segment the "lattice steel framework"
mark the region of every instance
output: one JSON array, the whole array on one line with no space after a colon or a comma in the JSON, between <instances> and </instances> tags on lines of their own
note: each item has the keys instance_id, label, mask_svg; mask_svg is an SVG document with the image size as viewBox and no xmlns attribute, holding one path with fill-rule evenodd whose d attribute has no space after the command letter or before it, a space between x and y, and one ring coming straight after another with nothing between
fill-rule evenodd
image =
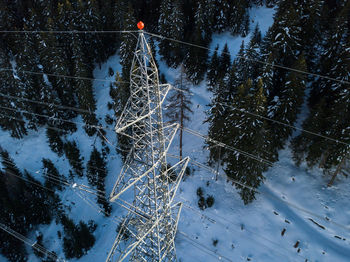
<instances>
[{"instance_id":1,"label":"lattice steel framework","mask_svg":"<svg viewBox=\"0 0 350 262\"><path fill-rule=\"evenodd\" d=\"M166 154L178 128L178 124L164 125L162 115L162 105L171 86L167 84L159 85L158 71L149 46L141 29L140 31L131 69L130 84L130 97L123 112L116 125L116 132L128 136L132 142L132 149L131 149L110 196L110 201L117 201L123 193L133 191L133 201L127 215L120 226L118 235L108 256L107 261L121 261L125 260L134 261L176 261L176 253L174 241L181 209L181 203L173 204L174 197L189 160L188 156L170 168L167 162Z\"/></svg>"}]
</instances>

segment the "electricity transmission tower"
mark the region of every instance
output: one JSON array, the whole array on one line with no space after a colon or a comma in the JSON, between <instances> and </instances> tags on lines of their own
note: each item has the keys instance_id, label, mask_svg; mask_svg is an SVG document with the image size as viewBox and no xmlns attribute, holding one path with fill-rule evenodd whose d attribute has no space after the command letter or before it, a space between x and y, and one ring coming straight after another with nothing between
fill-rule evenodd
<instances>
[{"instance_id":1,"label":"electricity transmission tower","mask_svg":"<svg viewBox=\"0 0 350 262\"><path fill-rule=\"evenodd\" d=\"M115 241L106 261L176 261L176 254L174 240L182 204L180 203L173 204L174 196L187 166L189 158L185 158L173 166L168 165L166 155L172 141L179 126L178 124L164 125L162 115L162 105L171 86L167 84L159 85L158 71L149 46L140 27L140 31L131 69L130 84L130 97L118 121L115 129L117 133L128 136L132 142L132 148L121 171L110 196L110 201L116 201L121 199L121 195L133 196L133 203L129 205L128 213L121 224Z\"/></svg>"}]
</instances>

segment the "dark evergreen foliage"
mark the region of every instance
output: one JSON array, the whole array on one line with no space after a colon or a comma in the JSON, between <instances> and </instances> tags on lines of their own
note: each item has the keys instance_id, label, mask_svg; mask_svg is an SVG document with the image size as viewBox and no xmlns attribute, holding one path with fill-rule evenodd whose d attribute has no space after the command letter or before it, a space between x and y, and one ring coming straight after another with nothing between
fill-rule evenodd
<instances>
[{"instance_id":1,"label":"dark evergreen foliage","mask_svg":"<svg viewBox=\"0 0 350 262\"><path fill-rule=\"evenodd\" d=\"M43 167L43 172L46 177L45 178L45 187L52 189L62 190L62 185L61 185L63 182L64 181L62 175L60 175L57 169L54 165L50 159L46 159L44 158L42 159Z\"/></svg>"},{"instance_id":2,"label":"dark evergreen foliage","mask_svg":"<svg viewBox=\"0 0 350 262\"><path fill-rule=\"evenodd\" d=\"M85 222L81 221L76 225L70 218L65 215L61 215L61 222L64 228L63 249L66 258L70 259L73 258L79 258L86 254L89 249L93 246L95 242L95 238L93 232L95 227L89 227Z\"/></svg>"},{"instance_id":3,"label":"dark evergreen foliage","mask_svg":"<svg viewBox=\"0 0 350 262\"><path fill-rule=\"evenodd\" d=\"M60 137L60 131L58 131L52 128L47 128L46 133L48 140L49 145L52 151L56 153L60 156L62 156L64 151L64 144L61 138Z\"/></svg>"},{"instance_id":4,"label":"dark evergreen foliage","mask_svg":"<svg viewBox=\"0 0 350 262\"><path fill-rule=\"evenodd\" d=\"M80 157L80 152L75 141L71 142L69 141L64 144L64 151L67 158L70 164L77 175L81 177L82 175L83 177L83 169L84 171L81 155Z\"/></svg>"},{"instance_id":5,"label":"dark evergreen foliage","mask_svg":"<svg viewBox=\"0 0 350 262\"><path fill-rule=\"evenodd\" d=\"M90 158L87 165L87 177L90 185L96 187L99 192L105 192L105 179L107 175L106 163L100 152L94 147L91 153ZM97 198L97 203L101 205L103 207L105 212L107 216L110 214L111 210L111 206L110 206L108 201L105 196L101 193L100 193Z\"/></svg>"}]
</instances>

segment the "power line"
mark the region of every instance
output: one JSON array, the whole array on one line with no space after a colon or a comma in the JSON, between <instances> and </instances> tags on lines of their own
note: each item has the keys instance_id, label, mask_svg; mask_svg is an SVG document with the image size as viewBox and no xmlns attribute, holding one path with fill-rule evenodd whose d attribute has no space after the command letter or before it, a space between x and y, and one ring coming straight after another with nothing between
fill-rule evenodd
<instances>
[{"instance_id":1,"label":"power line","mask_svg":"<svg viewBox=\"0 0 350 262\"><path fill-rule=\"evenodd\" d=\"M245 57L245 56L236 55L236 57L249 61L266 65L286 70L292 71L298 73L317 77L333 81L338 82L342 84L346 84L350 85L350 82L348 81L341 80L327 76L296 69L285 66L258 60ZM216 51L213 49L207 48L207 47L187 42L179 40L148 32L145 32L145 34L159 38L159 39L171 41L186 45L195 47L203 49L210 51ZM222 53L232 55L228 52L222 52Z\"/></svg>"},{"instance_id":2,"label":"power line","mask_svg":"<svg viewBox=\"0 0 350 262\"><path fill-rule=\"evenodd\" d=\"M0 33L25 33L25 34L29 33L33 34L42 33L64 34L95 34L114 33L135 33L139 31L135 30L102 30L98 31L92 30L88 31L78 30L66 30L68 31L62 30L2 30Z\"/></svg>"},{"instance_id":3,"label":"power line","mask_svg":"<svg viewBox=\"0 0 350 262\"><path fill-rule=\"evenodd\" d=\"M183 236L184 236L185 240L188 242L197 244L195 245L194 246L206 253L218 258L218 260L222 260L222 258L223 258L228 261L233 262L232 260L214 251L213 251L209 248L201 243L198 242L194 240L185 233L181 231L179 231L177 232ZM95 204L90 201L86 199L85 198L85 202L99 213L104 213L104 210L96 206ZM77 195L77 192L76 193Z\"/></svg>"},{"instance_id":4,"label":"power line","mask_svg":"<svg viewBox=\"0 0 350 262\"><path fill-rule=\"evenodd\" d=\"M17 110L12 108L0 106L0 108L7 110L13 111L19 113L28 114L41 117L46 118L50 120L62 121L64 122L76 124L97 129L102 129L113 130L107 127L105 127L94 125L87 124L80 122L76 122L59 118L49 116L40 114L34 113L24 110Z\"/></svg>"},{"instance_id":5,"label":"power line","mask_svg":"<svg viewBox=\"0 0 350 262\"><path fill-rule=\"evenodd\" d=\"M271 166L275 165L276 166L285 167L283 166L278 164L249 153L234 147L230 146L219 141L214 140L210 138L207 136L203 135L196 131L185 127L179 127L184 129L184 131L201 138L210 141L215 144L217 145L225 148L232 151L238 152L251 159L267 164ZM343 228L347 230L349 230L349 228L345 226L332 221L330 221L321 216L311 212L305 209L284 200L280 200L299 210L309 214L336 225ZM246 185L238 181L234 181L231 179L234 183L246 188L247 188L258 193L262 193L256 189L252 187ZM104 129L104 128L100 126L99 129ZM72 123L77 123L75 122L69 121ZM83 123L79 123L83 125L85 124ZM276 197L275 197L277 199L281 199ZM202 167L204 166L201 163ZM216 174L216 171L213 173ZM2 108L1 105L0 108ZM112 129L107 129L110 130Z\"/></svg>"},{"instance_id":6,"label":"power line","mask_svg":"<svg viewBox=\"0 0 350 262\"><path fill-rule=\"evenodd\" d=\"M111 80L95 78L86 77L76 76L72 76L57 74L41 72L30 71L26 70L15 70L11 68L0 68L0 71L6 71L19 72L27 74L40 75L45 75L55 77L72 79L85 80L91 81L108 82L113 82L117 81L115 79ZM127 81L118 81L118 83L130 83Z\"/></svg>"},{"instance_id":7,"label":"power line","mask_svg":"<svg viewBox=\"0 0 350 262\"><path fill-rule=\"evenodd\" d=\"M220 261L223 258L227 260L228 261L232 262L233 261L228 258L224 256L223 256L218 253L211 250L206 246L192 239L185 233L180 231L179 233L181 234L190 241L197 244L198 245L204 247L204 250L208 250L212 252L216 258L217 257ZM33 182L22 177L18 176L11 172L5 172L11 175L13 175L25 181L41 187L51 192L55 193L54 191L46 187ZM62 183L66 186L68 186L74 189L74 188L78 188L79 190L86 191L86 192L90 193L92 193L83 189L78 186L74 186L78 184L72 184L72 185L66 182L60 181L58 183ZM98 210L98 213L105 213L108 217L109 215L104 210L96 207L94 208ZM90 203L83 199L86 203L87 202L92 208L94 204L90 202ZM115 203L125 208L125 206L121 205L121 204L117 202ZM119 219L115 218L118 222L123 222ZM141 214L135 213L139 216ZM53 177L49 177L50 180ZM132 233L130 229L128 229L131 233ZM78 192L76 194L79 196ZM127 207L126 209L130 211ZM96 195L99 196L99 194Z\"/></svg>"},{"instance_id":8,"label":"power line","mask_svg":"<svg viewBox=\"0 0 350 262\"><path fill-rule=\"evenodd\" d=\"M349 146L350 146L350 143L348 143L326 136L325 136L321 134L306 130L307 129L299 128L297 127L280 121L270 118L251 112L247 111L243 109L237 108L230 105L224 103L216 102L216 103L227 107L237 111L257 117L269 121L297 130L316 136L329 140L330 140L337 143L342 144Z\"/></svg>"},{"instance_id":9,"label":"power line","mask_svg":"<svg viewBox=\"0 0 350 262\"><path fill-rule=\"evenodd\" d=\"M93 194L97 196L101 196L105 197L104 192L105 194L105 191L97 190L104 193L103 194L94 192L93 193L94 189L84 185L74 183L70 184L66 179L66 183L62 180L54 178L49 175L49 176L42 174L45 177L54 181L53 183L57 185L61 185L62 184L69 187L74 189L74 188ZM55 192L50 189L37 183L35 183L24 178L16 175L11 172L12 173L6 172L9 174L17 177L25 181L41 187L52 192ZM191 160L196 165L202 168L207 166L203 165L198 165L197 161ZM119 206L126 208L127 210L131 210L122 204L116 202L116 204L121 205ZM273 198L275 198L286 203L289 205L291 204L286 201L282 200L276 197ZM214 172L212 171L216 172L213 170L209 167L207 167L208 170ZM86 187L87 189L91 189L92 191L87 190L81 187ZM103 199L102 200L103 202L108 203L110 203L109 202ZM255 189L254 189L257 193L262 193ZM126 202L126 203L132 207L135 207L130 204ZM316 216L314 213L308 212ZM12 165L14 164L12 163L8 163ZM243 184L242 184L242 186L247 186ZM139 215L141 214L137 213L135 214ZM216 220L212 219L210 220L214 221ZM333 222L331 221L327 221L331 223ZM179 233L183 234L183 231ZM271 239L270 242L272 242ZM136 211L131 211L134 212ZM206 215L201 215L204 216ZM233 221L228 221L231 222ZM224 256L219 256L222 257Z\"/></svg>"},{"instance_id":10,"label":"power line","mask_svg":"<svg viewBox=\"0 0 350 262\"><path fill-rule=\"evenodd\" d=\"M2 223L0 223L0 228L4 231L31 247L41 253L54 260L55 261L59 262L60 261L65 261L64 259L60 258L54 253L46 249L42 246L37 243L37 242L27 238L14 230L7 226Z\"/></svg>"},{"instance_id":11,"label":"power line","mask_svg":"<svg viewBox=\"0 0 350 262\"><path fill-rule=\"evenodd\" d=\"M93 114L91 111L86 110L78 108L66 106L58 105L53 103L49 103L35 100L33 100L26 98L16 96L8 95L1 93L0 92L0 96L11 99L34 103L36 104L45 105L51 107L55 107L61 109L65 109L82 113Z\"/></svg>"},{"instance_id":12,"label":"power line","mask_svg":"<svg viewBox=\"0 0 350 262\"><path fill-rule=\"evenodd\" d=\"M304 213L305 213L314 217L335 225L339 227L348 231L350 230L350 228L347 226L328 219L329 218L324 218L324 217L309 210L292 203L292 202L285 200L266 192L261 191L256 188L250 186L240 182L240 181L230 178L230 181L233 183L248 189L260 194L268 196L270 198L272 198L284 203L285 204ZM215 175L217 174L220 175L220 173L217 173L216 170L215 170L208 166L198 162L192 159L189 160L197 167L205 169L209 171ZM177 156L171 155L169 154L170 157L176 157L177 159Z\"/></svg>"},{"instance_id":13,"label":"power line","mask_svg":"<svg viewBox=\"0 0 350 262\"><path fill-rule=\"evenodd\" d=\"M278 164L249 153L234 147L230 146L219 141L214 140L210 138L207 136L203 135L196 131L185 127L179 127L184 129L184 131L201 138L212 142L213 143L217 145L225 148L232 151L238 152L251 159L267 164L271 166L276 165L274 166L279 166L284 168L284 166ZM331 223L343 228L347 230L349 230L349 228L345 226L332 221L330 221L321 216L311 212L294 204L281 199L276 197L273 197L280 200L299 210L304 212ZM255 188L246 185L238 181L235 181L231 179L234 183L246 188L247 188L258 193L262 193ZM97 128L104 129L106 128L101 127L101 126ZM205 165L201 164L200 164L202 168ZM77 122L69 121L72 123L76 123ZM83 123L79 123L83 125L85 124ZM214 171L214 174L216 174L216 171ZM195 160L191 160L192 162Z\"/></svg>"}]
</instances>

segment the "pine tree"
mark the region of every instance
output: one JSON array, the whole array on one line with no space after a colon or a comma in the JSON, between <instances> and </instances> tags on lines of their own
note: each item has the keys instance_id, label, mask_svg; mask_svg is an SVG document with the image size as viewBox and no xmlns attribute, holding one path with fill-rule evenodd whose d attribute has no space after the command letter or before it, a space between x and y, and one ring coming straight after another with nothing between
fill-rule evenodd
<instances>
[{"instance_id":1,"label":"pine tree","mask_svg":"<svg viewBox=\"0 0 350 262\"><path fill-rule=\"evenodd\" d=\"M247 152L253 152L257 157L271 161L275 160L276 156L272 151L268 132L265 121L253 116L249 116L240 111L232 110L226 122L229 127L226 135L230 138L228 144ZM241 183L254 188L258 188L265 178L263 172L267 170L267 164L248 157L237 151L229 151L224 159L226 166L225 171L228 177L238 181ZM253 112L260 115L266 116L266 97L264 93L263 84L260 78L255 87L253 86L253 82L249 78L246 83L238 88L238 94L235 98L233 104L234 107ZM236 188L240 189L240 194L245 204L247 204L254 200L256 191L242 186L235 183Z\"/></svg>"},{"instance_id":2,"label":"pine tree","mask_svg":"<svg viewBox=\"0 0 350 262\"><path fill-rule=\"evenodd\" d=\"M13 110L8 110L2 109L0 115L0 125L4 130L8 130L11 132L11 136L17 138L22 138L27 133L21 112L16 112L20 106L20 101L8 98L7 95L14 96L20 96L20 90L18 89L19 81L14 77L12 72L6 71L0 71L0 76L2 81L0 83L0 93L5 95L0 97L0 101L2 106ZM8 54L9 50L0 47L0 68L10 68L10 62L8 58Z\"/></svg>"},{"instance_id":3,"label":"pine tree","mask_svg":"<svg viewBox=\"0 0 350 262\"><path fill-rule=\"evenodd\" d=\"M273 119L280 121L289 125L294 126L296 120L302 104L306 87L306 76L301 74L297 72L291 71L286 77L285 87L280 90L279 96L275 96L273 102L272 100L268 108L268 116ZM293 128L272 122L273 123L269 123L272 134L274 138L274 144L277 149L282 149L286 140L292 133L294 131ZM302 54L293 66L296 70L305 71L307 70L305 60Z\"/></svg>"},{"instance_id":4,"label":"pine tree","mask_svg":"<svg viewBox=\"0 0 350 262\"><path fill-rule=\"evenodd\" d=\"M207 74L207 81L210 88L211 89L216 86L217 83L219 79L219 75L218 66L219 62L218 51L219 46L216 46L215 50L211 58L210 65L209 63Z\"/></svg>"},{"instance_id":5,"label":"pine tree","mask_svg":"<svg viewBox=\"0 0 350 262\"><path fill-rule=\"evenodd\" d=\"M191 108L192 103L190 97L190 84L186 77L185 72L183 65L180 65L180 75L175 81L174 85L176 89L172 91L172 93L168 99L169 102L166 108L165 114L172 122L176 122L180 124L180 130L179 137L180 141L179 148L179 154L181 160L182 158L182 152L183 146L182 142L183 138L183 131L182 127L184 127L185 122L190 121L189 114L193 112Z\"/></svg>"},{"instance_id":6,"label":"pine tree","mask_svg":"<svg viewBox=\"0 0 350 262\"><path fill-rule=\"evenodd\" d=\"M183 8L180 0L165 0L161 2L160 11L160 15L158 23L158 30L159 34L163 36L168 38L172 38L178 40L184 40L184 17ZM159 43L159 52L169 67L176 67L180 64L183 59L184 54L183 51L183 46L179 43L165 39L161 39Z\"/></svg>"},{"instance_id":7,"label":"pine tree","mask_svg":"<svg viewBox=\"0 0 350 262\"><path fill-rule=\"evenodd\" d=\"M81 177L83 176L83 170L84 170L81 157L80 156L80 152L75 141L71 142L69 141L64 144L64 151L67 158L70 164L77 175Z\"/></svg>"},{"instance_id":8,"label":"pine tree","mask_svg":"<svg viewBox=\"0 0 350 262\"><path fill-rule=\"evenodd\" d=\"M214 6L212 1L205 0L201 0L196 2L195 20L195 24L193 32L190 37L189 41L194 44L203 46L207 47L211 40L211 26L213 22L213 15ZM188 78L195 84L199 84L199 82L203 80L204 75L207 69L208 57L208 50L206 49L190 46L184 59L184 65Z\"/></svg>"},{"instance_id":9,"label":"pine tree","mask_svg":"<svg viewBox=\"0 0 350 262\"><path fill-rule=\"evenodd\" d=\"M87 165L87 177L90 185L97 187L97 189L101 192L106 192L105 191L105 179L107 175L106 163L105 161L98 150L94 147ZM100 193L97 198L97 202L104 208L106 215L109 215L111 211L111 207L108 202L108 201L105 196L102 196L102 193Z\"/></svg>"},{"instance_id":10,"label":"pine tree","mask_svg":"<svg viewBox=\"0 0 350 262\"><path fill-rule=\"evenodd\" d=\"M53 92L51 86L47 84L43 76L39 74L28 74L23 71L39 72L43 72L43 68L40 64L40 59L38 47L39 41L37 34L20 35L18 41L24 41L20 44L20 48L16 54L16 62L18 69L18 76L21 82L20 88L22 89L22 96L28 99L51 103L53 99ZM35 103L30 103L26 102L21 104L21 108L31 113L24 113L25 117L29 120L28 124L28 128L36 130L38 126L48 123L48 119L34 114L38 114L52 116L55 114L51 107L44 107ZM40 28L40 23L38 15L34 9L28 9L28 17L25 21L23 29L31 31Z\"/></svg>"},{"instance_id":11,"label":"pine tree","mask_svg":"<svg viewBox=\"0 0 350 262\"><path fill-rule=\"evenodd\" d=\"M210 109L208 113L208 117L205 122L209 123L208 137L214 140L219 141L226 143L227 137L227 127L226 122L228 114L228 108L224 105L230 100L231 96L230 88L223 80L219 80L217 86L214 90L213 94L213 98L210 105ZM225 154L224 148L220 148L214 143L209 140L205 142L209 146L210 152L210 159L209 164L211 164L215 161L219 161Z\"/></svg>"},{"instance_id":12,"label":"pine tree","mask_svg":"<svg viewBox=\"0 0 350 262\"><path fill-rule=\"evenodd\" d=\"M48 139L49 146L53 152L57 153L59 155L57 156L62 156L64 151L64 144L60 137L60 132L52 128L47 128L46 133L46 135Z\"/></svg>"},{"instance_id":13,"label":"pine tree","mask_svg":"<svg viewBox=\"0 0 350 262\"><path fill-rule=\"evenodd\" d=\"M86 132L90 137L96 133L96 128L92 126L98 125L98 121L95 114L96 106L96 102L94 96L92 84L91 80L86 80L76 79L75 82L76 95L79 104L79 108L85 111L88 111L88 113L81 113L83 119L86 125L85 124L84 128ZM82 49L79 37L75 37L73 43L73 52L75 61L75 65L74 69L75 71L75 75L78 75L79 77L92 78L92 72L83 56Z\"/></svg>"},{"instance_id":14,"label":"pine tree","mask_svg":"<svg viewBox=\"0 0 350 262\"><path fill-rule=\"evenodd\" d=\"M65 235L63 239L63 250L66 258L70 259L73 258L79 258L86 254L93 246L95 242L95 238L93 234L93 230L89 228L87 224L81 221L76 225L73 220L65 215L61 215L61 222L64 228Z\"/></svg>"},{"instance_id":15,"label":"pine tree","mask_svg":"<svg viewBox=\"0 0 350 262\"><path fill-rule=\"evenodd\" d=\"M319 78L314 84L312 95L310 99L311 111L309 117L303 122L303 128L312 131L317 128L315 132L344 142L349 143L349 132L348 128L349 118L349 95L348 88L343 82L336 82L323 78ZM349 51L346 47L349 41L348 13L350 9L350 3L345 3L335 20L331 28L333 33L331 38L327 39L324 45L324 50L321 55L321 73L340 80L349 81L349 62L350 55ZM318 164L326 170L336 166L338 171L345 157L349 154L348 146L338 143L303 133L294 139L292 144L294 156L298 164L305 159L310 167ZM333 175L329 185L333 183L337 174L337 170Z\"/></svg>"},{"instance_id":16,"label":"pine tree","mask_svg":"<svg viewBox=\"0 0 350 262\"><path fill-rule=\"evenodd\" d=\"M217 66L219 75L217 76L221 79L226 79L227 75L228 75L229 69L231 65L231 58L227 43L226 43L223 49L219 58L219 63Z\"/></svg>"},{"instance_id":17,"label":"pine tree","mask_svg":"<svg viewBox=\"0 0 350 262\"><path fill-rule=\"evenodd\" d=\"M122 34L121 38L120 53L120 62L122 66L122 77L123 81L128 82L130 81L130 72L136 44L137 39L134 37L128 34ZM131 3L129 2L128 1L127 7L124 14L123 19L124 22L122 26L123 30L135 30L136 24L136 20L134 16L134 11Z\"/></svg>"},{"instance_id":18,"label":"pine tree","mask_svg":"<svg viewBox=\"0 0 350 262\"><path fill-rule=\"evenodd\" d=\"M43 173L46 177L44 186L50 189L56 189L61 191L62 189L61 183L63 183L63 179L62 175L60 175L57 169L54 165L50 159L46 159L44 158L42 159L43 167ZM49 176L50 178L50 179L48 178Z\"/></svg>"}]
</instances>

